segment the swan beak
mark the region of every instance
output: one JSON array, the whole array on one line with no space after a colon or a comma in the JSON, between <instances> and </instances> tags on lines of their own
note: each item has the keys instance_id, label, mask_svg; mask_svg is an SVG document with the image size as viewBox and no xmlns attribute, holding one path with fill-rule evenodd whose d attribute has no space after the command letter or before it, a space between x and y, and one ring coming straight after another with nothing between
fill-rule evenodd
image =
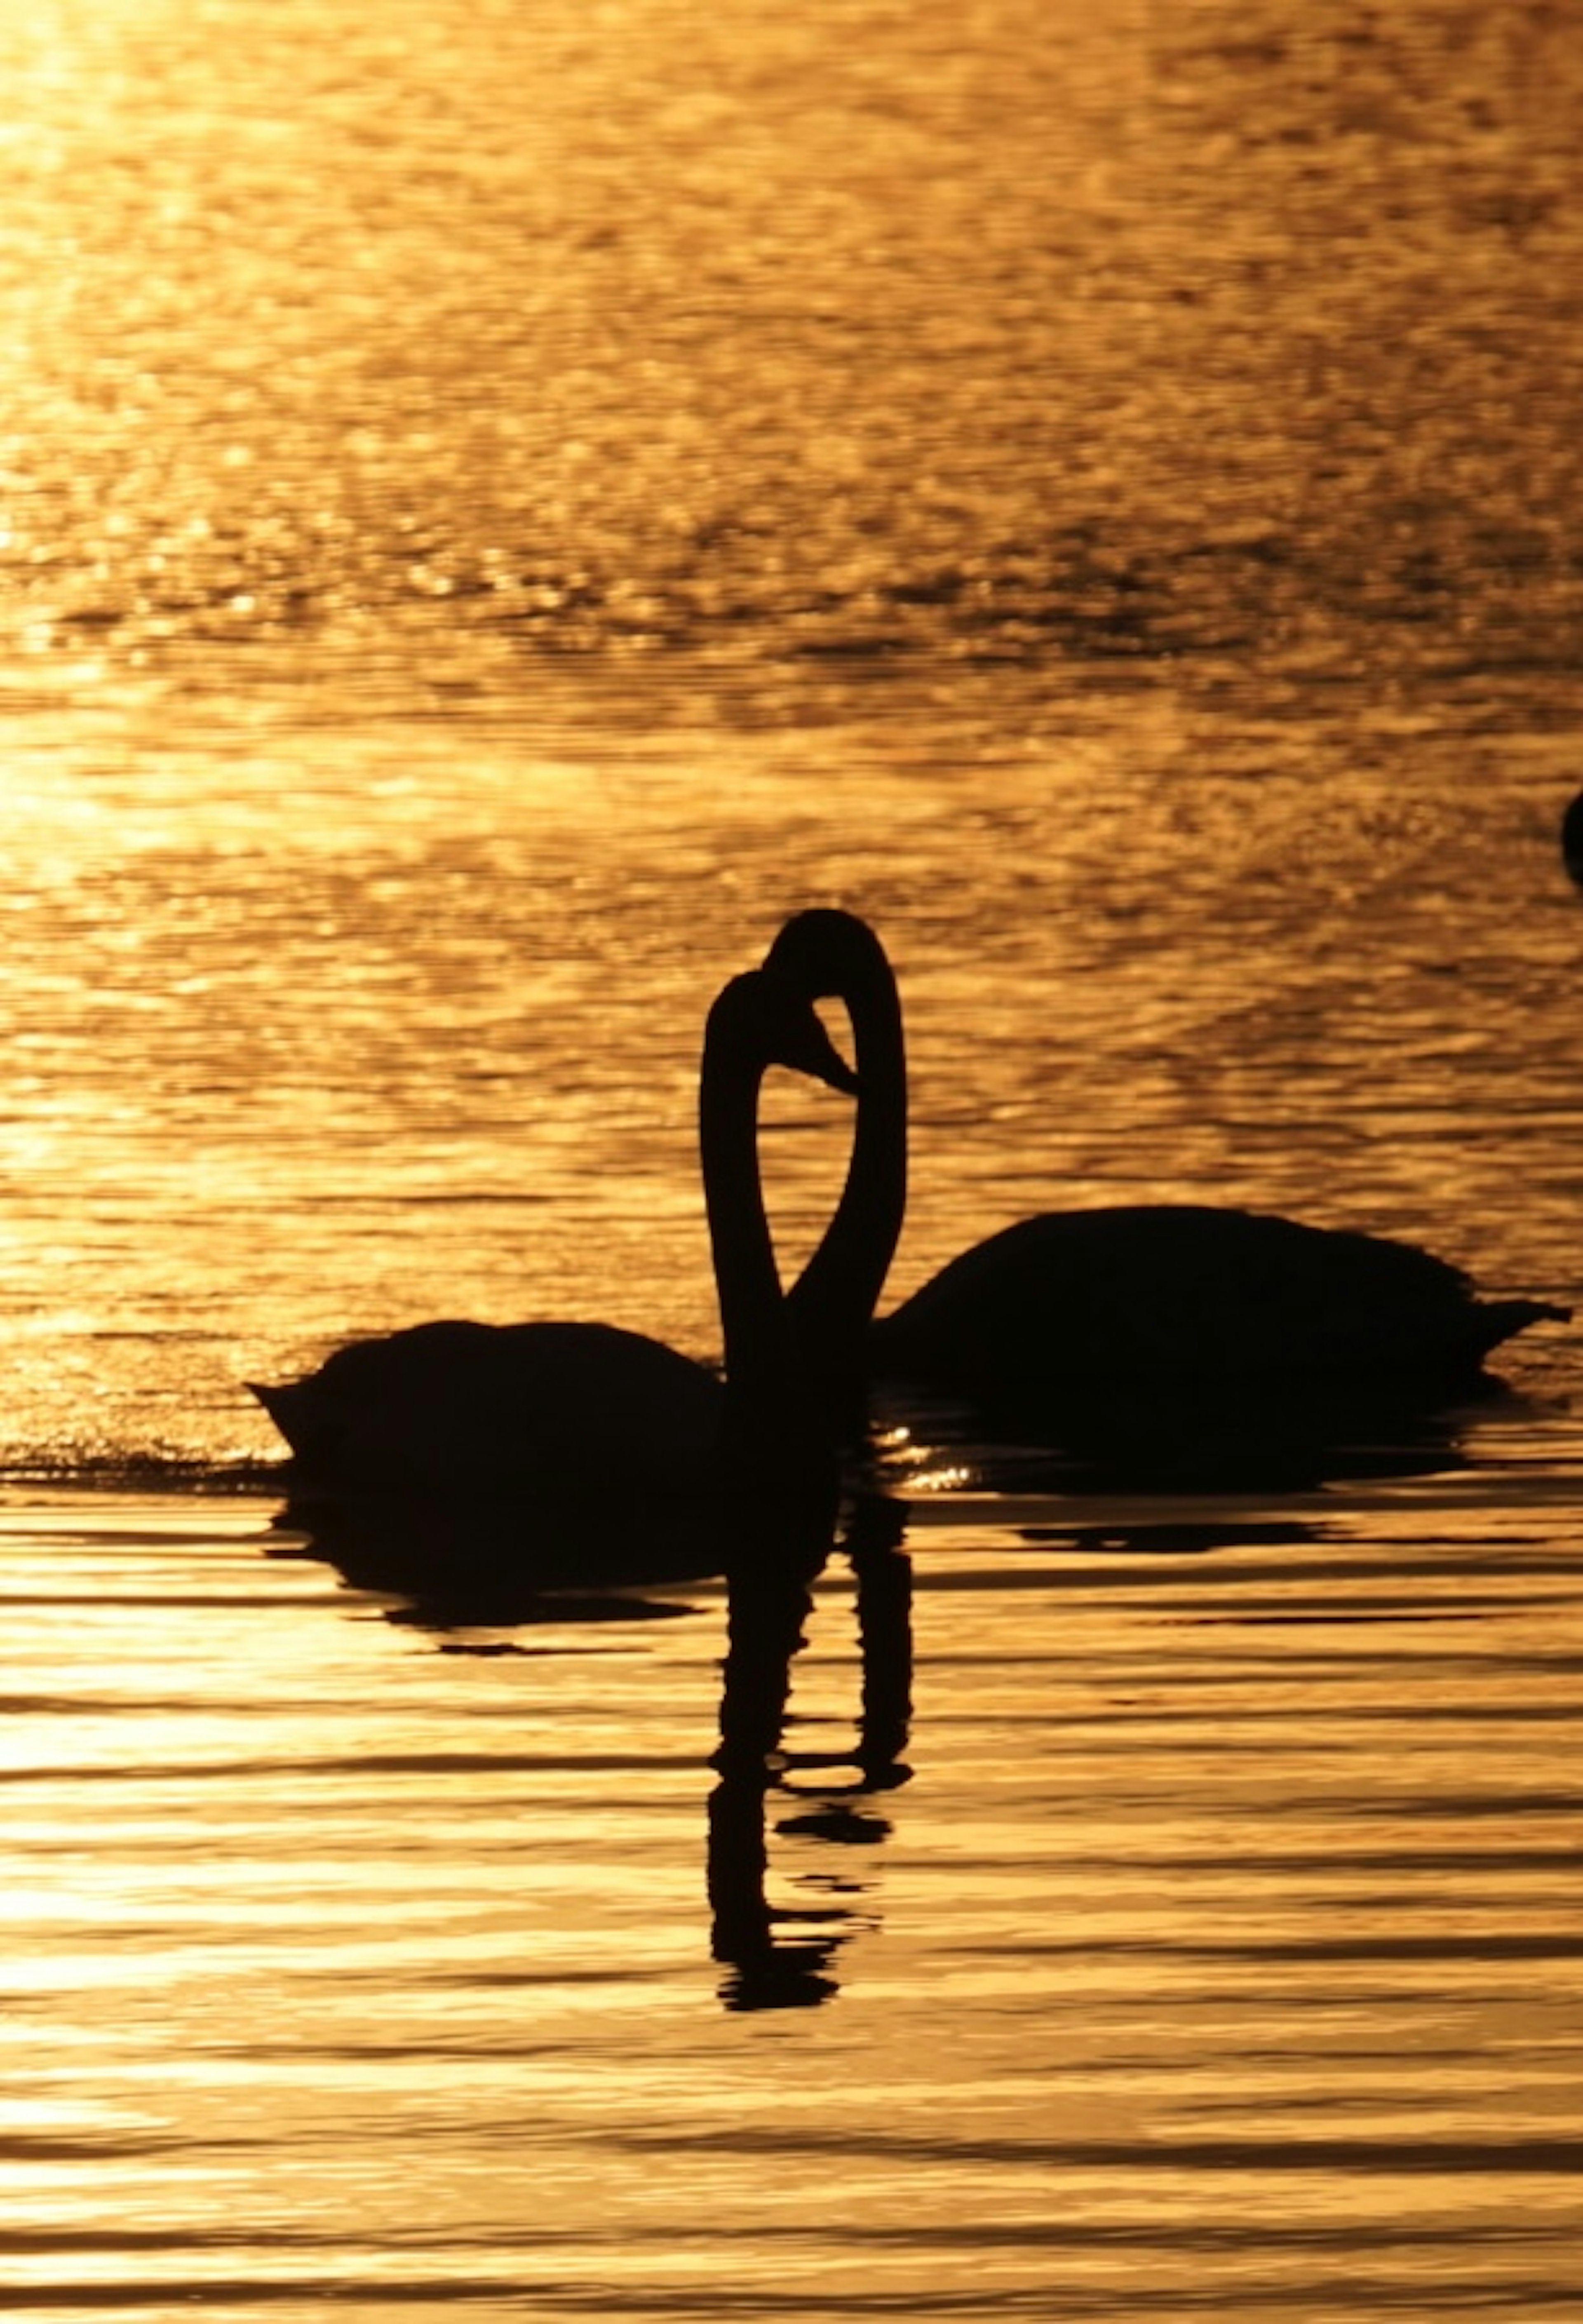
<instances>
[{"instance_id":1,"label":"swan beak","mask_svg":"<svg viewBox=\"0 0 1583 2324\"><path fill-rule=\"evenodd\" d=\"M735 978L723 990L711 1011L711 1025L717 1022L717 1012L748 1012L753 1028L750 1037L763 1066L777 1065L822 1083L845 1095L857 1096L858 1078L834 1044L810 999L789 982L763 968Z\"/></svg>"},{"instance_id":2,"label":"swan beak","mask_svg":"<svg viewBox=\"0 0 1583 2324\"><path fill-rule=\"evenodd\" d=\"M858 1076L839 1052L811 1007L797 1012L795 1022L782 1028L782 1038L777 1045L776 1062L820 1082L840 1093L856 1098L859 1092Z\"/></svg>"},{"instance_id":3,"label":"swan beak","mask_svg":"<svg viewBox=\"0 0 1583 2324\"><path fill-rule=\"evenodd\" d=\"M856 1074L827 1038L824 1046L828 1055L822 1057L818 1067L805 1068L829 1087L849 1097L856 1098L860 1092L860 1083Z\"/></svg>"}]
</instances>

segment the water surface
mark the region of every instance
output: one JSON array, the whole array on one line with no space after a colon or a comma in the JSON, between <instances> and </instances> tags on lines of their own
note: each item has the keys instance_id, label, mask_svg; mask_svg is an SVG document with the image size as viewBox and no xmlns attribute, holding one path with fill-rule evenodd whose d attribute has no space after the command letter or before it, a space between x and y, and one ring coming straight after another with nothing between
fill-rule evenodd
<instances>
[{"instance_id":1,"label":"water surface","mask_svg":"<svg viewBox=\"0 0 1583 2324\"><path fill-rule=\"evenodd\" d=\"M415 1604L368 1555L284 1521L278 1447L245 1381L294 1372L346 1337L446 1313L603 1316L717 1353L692 1120L703 1011L792 908L840 901L882 929L903 979L914 1081L914 1185L893 1295L991 1228L1049 1204L1224 1199L1421 1239L1499 1291L1578 1302L1577 895L1555 840L1578 784L1578 52L1563 14L1536 5L1063 10L1001 0L944 18L851 0L745 24L679 6L60 5L0 30L7 114L0 641L7 1073L0 1114L0 1586L6 1610L1 2282L18 2315L829 2317L1320 2319L1570 2316L1578 2305L1578 1341L1552 1327L1510 1351L1509 1396L1357 1442L1327 1472L1146 1492L939 1429L891 1443L886 1507L737 1579L534 1603ZM785 1253L818 1234L850 1126L838 1099L775 1086L764 1143Z\"/></svg>"}]
</instances>

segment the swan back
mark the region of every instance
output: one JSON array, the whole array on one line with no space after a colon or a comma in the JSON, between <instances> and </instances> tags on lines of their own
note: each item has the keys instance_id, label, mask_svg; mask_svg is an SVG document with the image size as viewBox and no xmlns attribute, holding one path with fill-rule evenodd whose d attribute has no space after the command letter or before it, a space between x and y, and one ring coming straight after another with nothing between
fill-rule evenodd
<instances>
[{"instance_id":1,"label":"swan back","mask_svg":"<svg viewBox=\"0 0 1583 2324\"><path fill-rule=\"evenodd\" d=\"M1479 1302L1461 1271L1409 1243L1228 1208L1181 1205L1052 1213L1021 1221L963 1253L875 1328L872 1343L877 1368L893 1376L936 1379L968 1391L1016 1381L1035 1388L1133 1379L1270 1381L1278 1378L1447 1379L1475 1373L1492 1348L1532 1321L1565 1312L1529 1300Z\"/></svg>"},{"instance_id":2,"label":"swan back","mask_svg":"<svg viewBox=\"0 0 1583 2324\"><path fill-rule=\"evenodd\" d=\"M305 1380L255 1388L307 1476L331 1477L344 1489L373 1489L399 1480L419 1490L461 1489L480 1482L494 1489L537 1491L607 1478L612 1462L662 1490L693 1482L717 1447L722 1389L711 1374L653 1339L600 1323L551 1321L504 1325L442 1319L343 1347Z\"/></svg>"}]
</instances>

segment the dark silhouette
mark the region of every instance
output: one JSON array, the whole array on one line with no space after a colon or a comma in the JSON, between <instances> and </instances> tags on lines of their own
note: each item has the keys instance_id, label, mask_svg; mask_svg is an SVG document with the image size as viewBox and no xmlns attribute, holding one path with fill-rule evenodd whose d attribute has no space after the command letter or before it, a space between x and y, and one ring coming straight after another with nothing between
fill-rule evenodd
<instances>
[{"instance_id":1,"label":"dark silhouette","mask_svg":"<svg viewBox=\"0 0 1583 2324\"><path fill-rule=\"evenodd\" d=\"M802 1365L788 1323L765 1214L757 1157L757 1103L764 1071L777 1062L852 1091L853 1076L791 981L764 970L731 981L709 1011L700 1084L699 1123L705 1190L726 1351L726 1380L641 1334L582 1323L532 1323L505 1327L445 1320L340 1349L307 1379L255 1389L293 1449L293 1489L356 1494L414 1490L445 1495L569 1491L579 1499L617 1465L653 1494L707 1495L797 1471L829 1449L833 1423L825 1376Z\"/></svg>"},{"instance_id":2,"label":"dark silhouette","mask_svg":"<svg viewBox=\"0 0 1583 2324\"><path fill-rule=\"evenodd\" d=\"M275 1556L310 1558L331 1565L350 1586L402 1601L403 1618L439 1630L579 1620L658 1618L679 1609L651 1593L723 1576L755 1542L782 1558L785 1539L821 1541L827 1552L838 1499L834 1465L811 1466L801 1489L744 1489L671 1500L613 1483L575 1493L522 1496L315 1493L288 1499L273 1523Z\"/></svg>"},{"instance_id":3,"label":"dark silhouette","mask_svg":"<svg viewBox=\"0 0 1583 2324\"><path fill-rule=\"evenodd\" d=\"M1246 1381L1174 1384L1165 1392L1155 1383L1103 1384L1093 1392L987 1388L976 1398L952 1398L883 1382L874 1395L882 1441L893 1426L905 1430L909 1461L951 1466L978 1490L1088 1496L1134 1492L1177 1494L1301 1492L1338 1480L1439 1474L1463 1465L1462 1435L1475 1417L1523 1401L1492 1377L1455 1398L1373 1383L1356 1393L1323 1380L1297 1392L1288 1380L1266 1388ZM907 1466L888 1464L901 1486Z\"/></svg>"},{"instance_id":4,"label":"dark silhouette","mask_svg":"<svg viewBox=\"0 0 1583 2324\"><path fill-rule=\"evenodd\" d=\"M1209 1391L1296 1414L1306 1401L1430 1403L1465 1394L1481 1379L1486 1357L1506 1338L1541 1319L1566 1320L1569 1310L1531 1298L1479 1299L1459 1270L1407 1243L1230 1208L1156 1205L1045 1213L1004 1229L962 1254L866 1333L870 1376L958 1397L1049 1438L1111 1407L1140 1416L1189 1406ZM859 1313L875 1271L852 1254L888 1252L898 1233L905 1194L903 1032L893 975L878 938L850 914L813 910L785 925L766 958L812 1000L838 999L851 1018L858 1062L858 1124L837 1236L787 1297L794 1328L817 1360L834 1368L864 1332Z\"/></svg>"},{"instance_id":5,"label":"dark silhouette","mask_svg":"<svg viewBox=\"0 0 1583 2324\"><path fill-rule=\"evenodd\" d=\"M1574 881L1583 886L1583 793L1579 793L1569 805L1562 818L1560 839L1563 860L1566 869Z\"/></svg>"},{"instance_id":6,"label":"dark silhouette","mask_svg":"<svg viewBox=\"0 0 1583 2324\"><path fill-rule=\"evenodd\" d=\"M1268 1547L1291 1549L1324 1542L1325 1526L1294 1518L1215 1517L1199 1519L1167 1518L1158 1521L1036 1526L1019 1528L1019 1538L1033 1545L1058 1547L1065 1552L1106 1556L1171 1557L1199 1556L1224 1549Z\"/></svg>"}]
</instances>

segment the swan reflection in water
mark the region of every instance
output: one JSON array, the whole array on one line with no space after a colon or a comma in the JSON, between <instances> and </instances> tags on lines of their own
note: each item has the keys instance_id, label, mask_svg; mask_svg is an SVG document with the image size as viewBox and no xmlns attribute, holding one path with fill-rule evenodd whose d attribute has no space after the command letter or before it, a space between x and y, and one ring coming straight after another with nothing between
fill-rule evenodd
<instances>
[{"instance_id":1,"label":"swan reflection in water","mask_svg":"<svg viewBox=\"0 0 1583 2324\"><path fill-rule=\"evenodd\" d=\"M829 1554L838 1500L834 1467L810 1468L803 1481L674 1499L620 1485L520 1497L403 1492L292 1496L272 1522L274 1555L310 1557L331 1565L351 1587L401 1600L401 1619L444 1631L581 1619L662 1618L671 1609L653 1593L727 1576L754 1552L773 1567L807 1557L811 1544Z\"/></svg>"},{"instance_id":2,"label":"swan reflection in water","mask_svg":"<svg viewBox=\"0 0 1583 2324\"><path fill-rule=\"evenodd\" d=\"M720 1997L736 2011L814 2006L834 1993L833 1956L859 1923L852 1905L828 1898L818 1905L775 1908L768 1900L769 1803L772 1794L796 1805L774 1825L777 1837L869 1849L887 1839L891 1825L873 1803L909 1780L906 1749L911 1715L911 1563L903 1546L906 1510L897 1502L867 1498L855 1505L842 1544L856 1579L862 1684L854 1748L846 1755L790 1749L785 1739L792 1678L824 1558L810 1566L793 1558L744 1557L733 1569L728 1582L728 1634L715 1766L718 1779L709 1800L708 1869L714 1958L727 1968Z\"/></svg>"},{"instance_id":3,"label":"swan reflection in water","mask_svg":"<svg viewBox=\"0 0 1583 2324\"><path fill-rule=\"evenodd\" d=\"M1523 1397L1492 1379L1454 1404L1375 1390L1351 1396L1333 1387L1295 1397L1289 1387L1212 1383L1164 1395L1143 1387L1062 1397L1056 1410L1040 1395L986 1394L971 1402L882 1386L875 1395L876 1467L902 1492L954 1489L1017 1494L1060 1494L1080 1502L1096 1495L1142 1494L1177 1498L1199 1495L1306 1493L1337 1482L1440 1474L1465 1467L1464 1434L1481 1417L1527 1409Z\"/></svg>"},{"instance_id":4,"label":"swan reflection in water","mask_svg":"<svg viewBox=\"0 0 1583 2324\"><path fill-rule=\"evenodd\" d=\"M736 1505L734 1541L711 1529L688 1546L677 1536L634 1523L624 1554L600 1537L597 1560L573 1511L565 1511L560 1556L546 1555L543 1510L532 1512L535 1555L525 1563L509 1508L360 1500L282 1511L271 1554L325 1561L352 1586L396 1599L389 1618L438 1631L464 1652L502 1651L457 1634L523 1625L564 1626L680 1618L694 1609L672 1594L690 1582L723 1573L727 1583L727 1639L708 1825L706 1882L711 1916L710 1955L725 1970L719 1997L733 2011L815 2006L836 1992L835 1954L863 1923L843 1881L817 1904L774 1907L768 1897L770 1801L790 1803L776 1836L866 1851L884 1842L891 1827L872 1803L906 1782L912 1681L911 1564L903 1546L907 1511L902 1501L864 1495L849 1505L840 1526L834 1496L774 1494ZM786 1742L793 1669L837 1537L854 1574L862 1674L854 1745L847 1754L793 1749Z\"/></svg>"}]
</instances>

